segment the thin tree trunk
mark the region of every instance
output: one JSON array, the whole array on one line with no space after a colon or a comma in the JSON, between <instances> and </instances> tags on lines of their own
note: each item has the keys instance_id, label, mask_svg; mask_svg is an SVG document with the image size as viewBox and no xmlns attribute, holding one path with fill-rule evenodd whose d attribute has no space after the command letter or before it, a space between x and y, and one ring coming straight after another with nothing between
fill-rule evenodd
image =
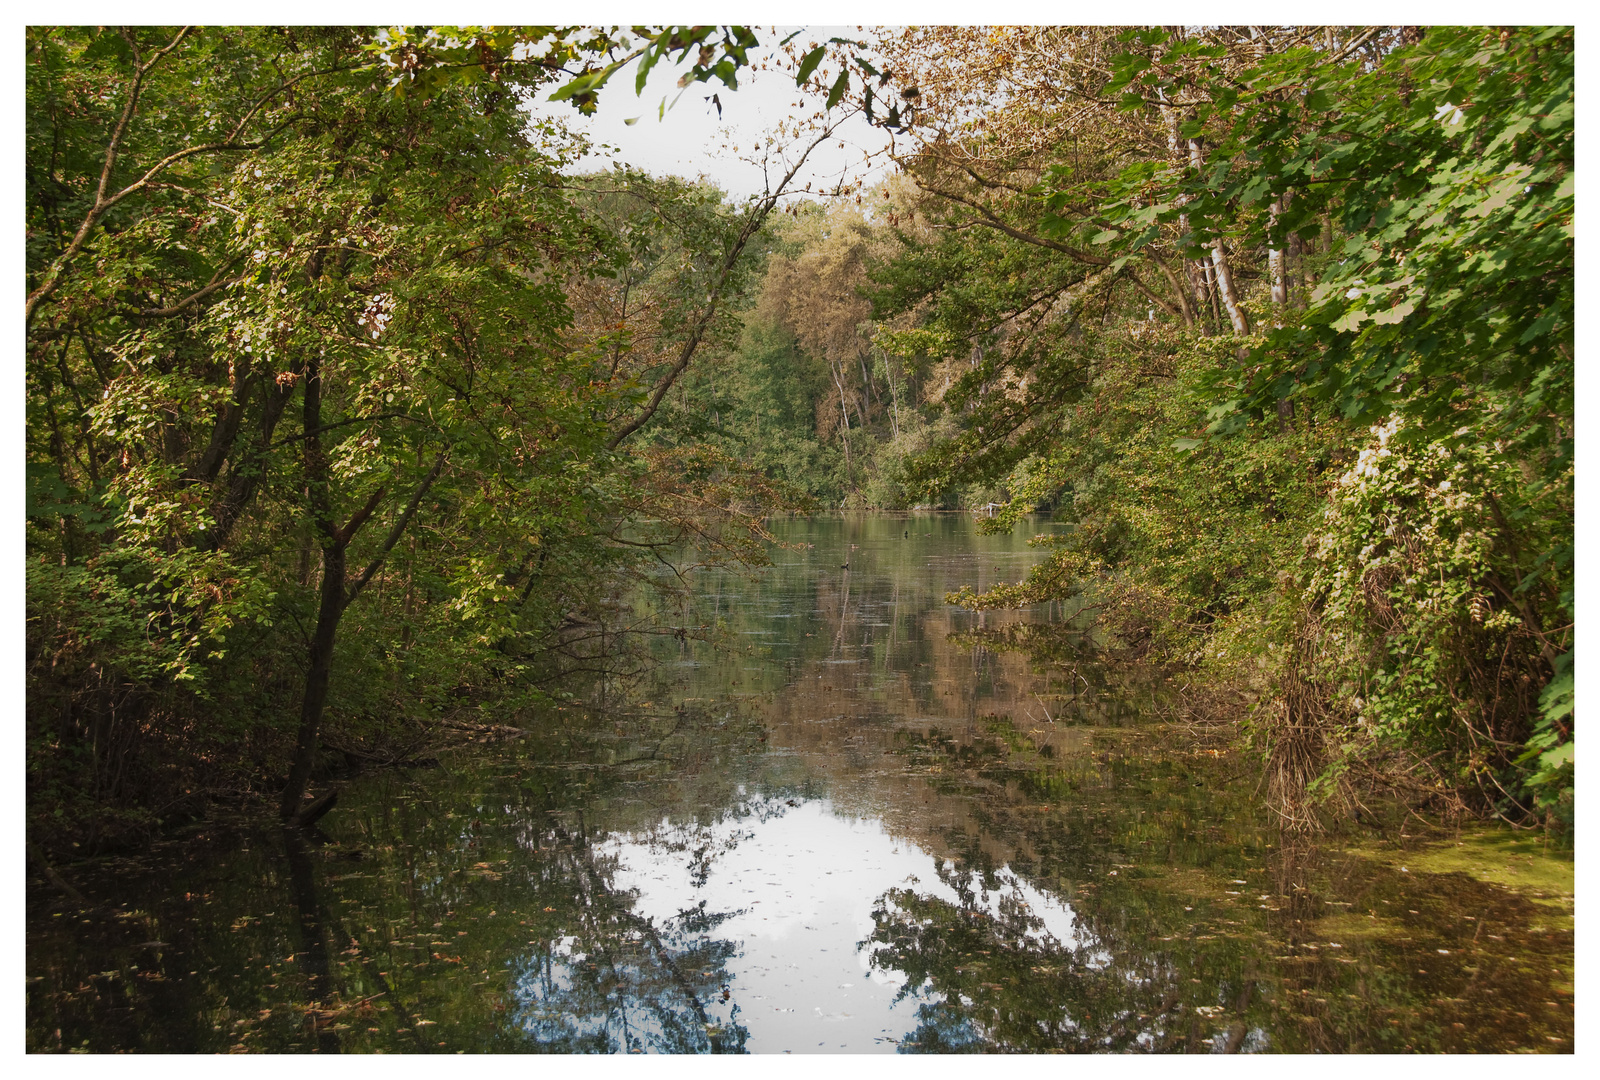
<instances>
[{"instance_id":1,"label":"thin tree trunk","mask_svg":"<svg viewBox=\"0 0 1600 1080\"><path fill-rule=\"evenodd\" d=\"M1272 297L1274 304L1280 307L1287 307L1291 299L1293 265L1298 265L1299 242L1296 234L1290 234L1286 240L1284 249L1269 248L1269 267L1272 283ZM1292 192L1285 192L1271 204L1271 223L1275 225L1279 217L1289 209L1293 196Z\"/></svg>"},{"instance_id":2,"label":"thin tree trunk","mask_svg":"<svg viewBox=\"0 0 1600 1080\"><path fill-rule=\"evenodd\" d=\"M1268 248L1268 263L1271 280L1271 296L1273 304L1279 307L1287 306L1289 295L1289 285L1287 263L1284 249ZM1270 205L1270 220L1274 225L1285 208L1288 196L1284 195Z\"/></svg>"},{"instance_id":3,"label":"thin tree trunk","mask_svg":"<svg viewBox=\"0 0 1600 1080\"><path fill-rule=\"evenodd\" d=\"M843 383L837 366L830 361L830 369L835 379L836 387L839 391L843 426L841 433L841 440L843 445L848 481L854 486L853 471L851 467L848 440L849 424Z\"/></svg>"},{"instance_id":4,"label":"thin tree trunk","mask_svg":"<svg viewBox=\"0 0 1600 1080\"><path fill-rule=\"evenodd\" d=\"M1186 325L1201 324L1203 330L1205 303L1203 290L1194 279L1191 261L1180 256L1180 266L1185 280L1181 283L1174 280L1176 276L1164 264L1160 264L1178 294ZM1163 104L1159 109L1166 128L1170 159L1174 167L1181 167L1185 154L1183 142L1180 136L1179 114L1177 108ZM1187 213L1180 213L1178 223L1181 236L1191 232ZM1182 201L1187 202L1186 197L1181 197Z\"/></svg>"},{"instance_id":5,"label":"thin tree trunk","mask_svg":"<svg viewBox=\"0 0 1600 1080\"><path fill-rule=\"evenodd\" d=\"M318 617L308 652L309 661L294 759L280 805L280 815L286 819L293 818L298 812L312 769L330 684L334 647L338 625L345 610L344 591L346 560L346 546L337 542L323 549L323 574Z\"/></svg>"},{"instance_id":6,"label":"thin tree trunk","mask_svg":"<svg viewBox=\"0 0 1600 1080\"><path fill-rule=\"evenodd\" d=\"M1250 332L1248 320L1238 300L1221 237L1214 237L1212 244L1212 260L1216 275L1219 296L1226 310L1235 333L1241 336L1247 336Z\"/></svg>"},{"instance_id":7,"label":"thin tree trunk","mask_svg":"<svg viewBox=\"0 0 1600 1080\"><path fill-rule=\"evenodd\" d=\"M1249 324L1238 299L1221 236L1216 236L1211 239L1211 264L1215 279L1217 293L1227 313L1235 333L1241 336L1249 335ZM1188 139L1189 160L1191 167L1198 171L1204 168L1203 148L1200 139Z\"/></svg>"},{"instance_id":8,"label":"thin tree trunk","mask_svg":"<svg viewBox=\"0 0 1600 1080\"><path fill-rule=\"evenodd\" d=\"M885 366L886 376L891 392L891 403L892 409L891 416L893 433L895 438L899 438L898 413L898 398L896 385L892 370L892 363L886 353L885 358Z\"/></svg>"},{"instance_id":9,"label":"thin tree trunk","mask_svg":"<svg viewBox=\"0 0 1600 1080\"><path fill-rule=\"evenodd\" d=\"M1152 248L1146 247L1146 253L1151 261L1167 280L1168 284L1177 300L1176 311L1186 327L1193 326L1195 322L1195 312L1184 284L1166 261L1159 257Z\"/></svg>"},{"instance_id":10,"label":"thin tree trunk","mask_svg":"<svg viewBox=\"0 0 1600 1080\"><path fill-rule=\"evenodd\" d=\"M1305 251L1304 243L1297 233L1291 233L1288 238L1287 255L1288 269L1292 288L1299 290L1299 294L1295 294L1298 304L1298 295L1304 293L1305 287L1304 267L1303 263Z\"/></svg>"},{"instance_id":11,"label":"thin tree trunk","mask_svg":"<svg viewBox=\"0 0 1600 1080\"><path fill-rule=\"evenodd\" d=\"M352 581L347 573L347 547L386 495L385 487L374 490L343 527L336 526L333 511L331 466L316 432L321 429L321 399L320 360L310 357L305 367L303 457L307 497L314 530L320 539L323 561L318 618L308 649L308 667L295 754L280 804L280 816L291 821L301 816L301 801L310 777L329 690L337 628L345 611L377 573L392 550L404 534L423 499L444 468L446 455L443 450L394 522L372 560Z\"/></svg>"},{"instance_id":12,"label":"thin tree trunk","mask_svg":"<svg viewBox=\"0 0 1600 1080\"><path fill-rule=\"evenodd\" d=\"M1206 292L1214 331L1220 331L1223 319L1222 310L1219 299L1219 291L1216 286L1216 273L1213 264L1207 259L1199 263L1206 286Z\"/></svg>"},{"instance_id":13,"label":"thin tree trunk","mask_svg":"<svg viewBox=\"0 0 1600 1080\"><path fill-rule=\"evenodd\" d=\"M1212 328L1210 314L1211 303L1208 282L1207 264L1194 260L1184 259L1184 272L1192 293L1198 324L1203 332L1209 333ZM1182 226L1187 229L1187 214L1182 220Z\"/></svg>"}]
</instances>

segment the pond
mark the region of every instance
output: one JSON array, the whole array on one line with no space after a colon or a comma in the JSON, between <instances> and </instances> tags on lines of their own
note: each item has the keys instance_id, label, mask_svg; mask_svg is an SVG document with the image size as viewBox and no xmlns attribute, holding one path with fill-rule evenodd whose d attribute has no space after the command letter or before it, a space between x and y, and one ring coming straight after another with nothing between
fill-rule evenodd
<instances>
[{"instance_id":1,"label":"pond","mask_svg":"<svg viewBox=\"0 0 1600 1080\"><path fill-rule=\"evenodd\" d=\"M459 1053L1378 1052L1573 1051L1573 883L1571 859L1504 831L1443 832L1397 821L1385 831L1294 842L1258 803L1254 761L1230 748L1229 728L1180 723L1158 673L1107 658L1061 606L978 615L944 605L947 590L1016 579L1044 554L1026 540L1057 527L1040 519L987 538L964 516L826 517L781 523L774 568L758 576L705 572L679 625L712 628L720 644L662 635L650 674L627 691L551 707L520 740L444 753L436 767L374 771L343 781L339 806L310 837L213 825L142 855L64 868L97 909L87 914L31 881L27 917L27 1049L36 1051Z\"/></svg>"}]
</instances>

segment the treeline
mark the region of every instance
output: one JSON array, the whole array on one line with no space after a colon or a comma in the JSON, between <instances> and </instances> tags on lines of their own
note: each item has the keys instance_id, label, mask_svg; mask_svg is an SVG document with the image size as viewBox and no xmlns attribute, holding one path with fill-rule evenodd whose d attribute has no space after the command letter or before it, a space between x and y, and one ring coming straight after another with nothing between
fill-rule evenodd
<instances>
[{"instance_id":1,"label":"treeline","mask_svg":"<svg viewBox=\"0 0 1600 1080\"><path fill-rule=\"evenodd\" d=\"M739 335L729 348L710 354L674 388L663 416L647 437L649 442L708 441L831 510L967 509L1007 498L1004 482L955 480L935 488L911 481L912 460L958 436L962 411L944 409L943 394L978 363L983 343L950 358L899 348L892 326L917 320L882 320L874 316L876 280L915 244L934 241L933 227L915 225L923 194L906 180L892 180L857 198L830 203L797 202L771 223L762 271L746 301Z\"/></svg>"}]
</instances>

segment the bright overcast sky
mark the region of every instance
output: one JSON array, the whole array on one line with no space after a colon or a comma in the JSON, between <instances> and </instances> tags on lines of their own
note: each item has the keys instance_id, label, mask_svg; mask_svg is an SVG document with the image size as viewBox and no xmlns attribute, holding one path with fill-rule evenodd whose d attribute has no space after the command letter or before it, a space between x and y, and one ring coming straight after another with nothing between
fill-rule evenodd
<instances>
[{"instance_id":1,"label":"bright overcast sky","mask_svg":"<svg viewBox=\"0 0 1600 1080\"><path fill-rule=\"evenodd\" d=\"M657 175L675 175L691 179L704 175L733 197L745 197L763 192L766 181L760 163L751 161L753 145L768 146L767 134L779 120L813 112L821 102L797 89L791 77L775 65L768 71L740 70L738 90L730 92L718 81L692 84L680 93L676 81L686 69L663 60L652 70L642 95L634 95L635 68L620 70L600 92L597 113L584 118L567 102L540 101L535 107L536 114L564 119L571 129L618 150L589 155L581 164L584 169L603 169L612 161L627 163ZM857 117L843 125L837 137L815 151L791 188L832 188L843 180L876 179L885 174L886 163L880 154L868 172L862 159L887 147L888 135ZM793 43L801 47L835 36L861 39L856 27L807 27ZM794 27L761 27L756 30L764 48L749 54L756 67ZM773 162L770 182L776 186L785 169ZM721 119L709 98L715 93L722 104ZM669 106L663 119L658 112L664 97Z\"/></svg>"}]
</instances>

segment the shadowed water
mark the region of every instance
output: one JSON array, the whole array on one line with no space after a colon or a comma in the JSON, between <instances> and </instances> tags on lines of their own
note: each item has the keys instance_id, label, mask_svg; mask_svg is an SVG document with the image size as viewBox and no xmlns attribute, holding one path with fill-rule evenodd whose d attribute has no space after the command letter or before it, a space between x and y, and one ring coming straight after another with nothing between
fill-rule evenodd
<instances>
[{"instance_id":1,"label":"shadowed water","mask_svg":"<svg viewBox=\"0 0 1600 1080\"><path fill-rule=\"evenodd\" d=\"M445 754L439 767L375 772L344 781L339 807L312 837L214 827L140 857L65 868L96 909L82 914L41 883L29 883L26 1040L30 1050L504 1052L1572 1051L1572 864L1504 833L1408 835L1417 825L1311 843L1286 841L1256 802L1254 762L1230 750L1229 733L1177 724L1158 673L1105 658L1059 606L977 616L943 605L945 591L1017 578L1043 554L1025 541L1047 521L982 538L965 517L926 515L784 522L773 570L755 577L709 572L670 625L710 628L721 646L665 635L647 680L532 717L526 739Z\"/></svg>"}]
</instances>

